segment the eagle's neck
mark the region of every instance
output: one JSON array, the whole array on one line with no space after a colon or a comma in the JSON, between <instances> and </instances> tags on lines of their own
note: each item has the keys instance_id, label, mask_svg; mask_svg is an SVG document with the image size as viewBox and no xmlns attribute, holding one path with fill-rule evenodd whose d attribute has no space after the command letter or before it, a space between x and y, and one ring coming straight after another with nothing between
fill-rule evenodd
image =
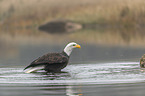
<instances>
[{"instance_id":1,"label":"eagle's neck","mask_svg":"<svg viewBox=\"0 0 145 96\"><path fill-rule=\"evenodd\" d=\"M62 50L62 54L67 57L69 58L69 56L63 51Z\"/></svg>"},{"instance_id":2,"label":"eagle's neck","mask_svg":"<svg viewBox=\"0 0 145 96\"><path fill-rule=\"evenodd\" d=\"M67 46L66 46L63 51L64 51L69 57L71 53L73 49L74 48L71 48Z\"/></svg>"}]
</instances>

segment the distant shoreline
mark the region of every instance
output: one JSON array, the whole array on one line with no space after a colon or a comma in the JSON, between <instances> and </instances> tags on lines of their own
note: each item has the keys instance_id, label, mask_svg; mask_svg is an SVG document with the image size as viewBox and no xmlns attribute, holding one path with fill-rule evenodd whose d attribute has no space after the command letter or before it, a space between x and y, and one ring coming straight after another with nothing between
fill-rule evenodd
<instances>
[{"instance_id":1,"label":"distant shoreline","mask_svg":"<svg viewBox=\"0 0 145 96\"><path fill-rule=\"evenodd\" d=\"M75 0L71 2L71 3L66 0L55 1L47 0L41 0L41 2L37 2L37 0L33 0L29 1L21 0L21 2L18 0L12 0L14 1L6 0L2 0L0 3L1 14L0 15L0 27L5 28L3 27L16 28L28 28L37 27L43 24L52 20L61 18L71 20L75 22L79 23L83 25L87 25L89 26L96 25L103 26L101 25L109 26L113 26L120 25L124 27L125 28L140 27L144 27L145 25L145 18L144 20L145 12L145 2L142 0L132 0L134 1L126 0L84 0L83 2L80 0Z\"/></svg>"}]
</instances>

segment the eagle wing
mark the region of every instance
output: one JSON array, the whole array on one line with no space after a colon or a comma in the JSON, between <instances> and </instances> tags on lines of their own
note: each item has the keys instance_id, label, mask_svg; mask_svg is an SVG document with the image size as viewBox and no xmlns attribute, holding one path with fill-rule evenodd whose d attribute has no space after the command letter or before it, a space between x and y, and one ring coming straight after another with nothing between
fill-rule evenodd
<instances>
[{"instance_id":1,"label":"eagle wing","mask_svg":"<svg viewBox=\"0 0 145 96\"><path fill-rule=\"evenodd\" d=\"M32 62L29 66L27 66L24 70L28 68L42 65L55 64L65 63L68 62L68 58L60 53L49 53L45 55L44 55L41 57L40 57Z\"/></svg>"}]
</instances>

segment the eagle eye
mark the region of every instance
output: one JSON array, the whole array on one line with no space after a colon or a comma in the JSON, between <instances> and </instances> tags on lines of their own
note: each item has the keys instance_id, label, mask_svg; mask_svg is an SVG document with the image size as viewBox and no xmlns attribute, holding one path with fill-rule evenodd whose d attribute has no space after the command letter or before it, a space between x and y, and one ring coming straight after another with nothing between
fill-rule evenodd
<instances>
[{"instance_id":1,"label":"eagle eye","mask_svg":"<svg viewBox=\"0 0 145 96\"><path fill-rule=\"evenodd\" d=\"M76 46L76 44L73 44L73 46Z\"/></svg>"}]
</instances>

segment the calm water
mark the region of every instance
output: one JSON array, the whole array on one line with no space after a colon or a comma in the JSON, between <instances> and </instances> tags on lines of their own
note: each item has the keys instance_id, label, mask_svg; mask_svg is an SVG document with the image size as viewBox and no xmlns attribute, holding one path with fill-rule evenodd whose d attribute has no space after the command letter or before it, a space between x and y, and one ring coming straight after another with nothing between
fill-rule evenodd
<instances>
[{"instance_id":1,"label":"calm water","mask_svg":"<svg viewBox=\"0 0 145 96\"><path fill-rule=\"evenodd\" d=\"M139 59L145 52L145 48L136 48L116 46L103 46L95 44L87 43L89 42L83 43L79 40L75 40L81 45L82 49L75 49L72 53L70 59L70 64L66 68L62 70L63 72L54 74L50 73L46 73L43 71L39 71L36 73L27 74L23 72L23 69L35 59L49 52L61 52L66 44L72 40L72 39L65 41L67 35L61 36L58 38L64 39L64 43L58 45L59 39L57 43L53 41L55 38L51 41L50 41L53 36L54 35L44 34L41 36L36 31L36 34L30 34L30 36L26 35L16 35L18 34L7 35L10 33L1 34L0 43L0 85L0 95L3 96L134 96L145 95L144 88L145 90L145 71L140 70L139 63ZM78 36L78 33L74 34L68 34L70 38L73 37ZM91 33L92 35L95 33ZM101 34L103 33L98 33Z\"/></svg>"},{"instance_id":2,"label":"calm water","mask_svg":"<svg viewBox=\"0 0 145 96\"><path fill-rule=\"evenodd\" d=\"M145 93L144 94L145 83L143 83L145 80L144 76L145 72L144 72L139 69L139 65L138 62L112 62L110 63L104 63L84 64L71 64L66 67L63 71L62 73L57 73L53 74L49 73L45 73L44 71L38 71L38 73L35 73L27 74L23 72L23 67L14 67L0 68L0 84L1 88L0 91L2 96L29 96L27 95L36 96L82 96L80 95L87 96L96 96L96 94L100 96L116 96L116 95L120 96L124 95L125 96L131 96L144 95Z\"/></svg>"}]
</instances>

